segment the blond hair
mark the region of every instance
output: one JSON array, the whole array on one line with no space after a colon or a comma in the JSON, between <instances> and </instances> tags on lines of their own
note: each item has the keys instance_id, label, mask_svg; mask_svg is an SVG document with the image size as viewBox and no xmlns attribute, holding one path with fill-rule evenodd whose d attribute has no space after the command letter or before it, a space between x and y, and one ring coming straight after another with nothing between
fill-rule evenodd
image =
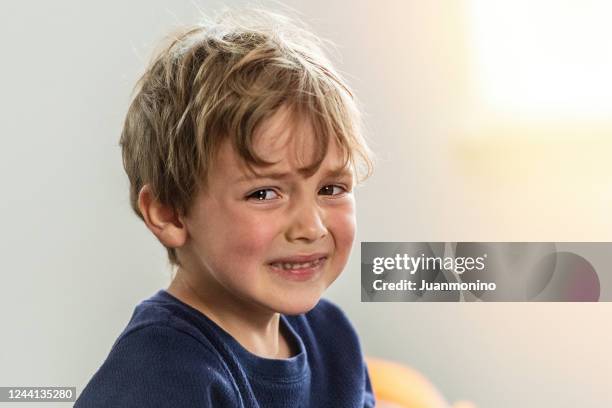
<instances>
[{"instance_id":1,"label":"blond hair","mask_svg":"<svg viewBox=\"0 0 612 408\"><path fill-rule=\"evenodd\" d=\"M221 142L228 138L238 154L248 165L271 165L253 151L253 136L258 126L283 106L289 107L293 113L305 116L312 124L316 140L315 159L309 167L314 173L324 159L330 137L338 142L347 164L356 172L358 181L372 174L372 164L369 150L362 134L360 116L352 93L324 55L321 41L297 23L285 17L260 10L250 10L224 14L213 22L192 27L175 37L159 52L138 82L135 96L128 111L120 140L124 167L130 182L130 203L136 214L143 218L138 206L138 195L143 185L148 184L159 202L172 208L180 214L187 214L198 189L205 188L210 165ZM167 247L170 264L179 265L175 250Z\"/></svg>"}]
</instances>

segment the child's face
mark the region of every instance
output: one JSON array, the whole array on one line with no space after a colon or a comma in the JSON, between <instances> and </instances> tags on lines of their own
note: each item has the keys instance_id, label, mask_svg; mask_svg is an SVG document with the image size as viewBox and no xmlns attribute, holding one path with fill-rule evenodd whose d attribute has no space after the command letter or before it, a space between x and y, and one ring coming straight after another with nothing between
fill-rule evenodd
<instances>
[{"instance_id":1,"label":"child's face","mask_svg":"<svg viewBox=\"0 0 612 408\"><path fill-rule=\"evenodd\" d=\"M259 174L279 173L284 176L257 177L244 168L242 160L227 141L221 146L209 174L207 189L199 194L189 215L184 219L189 235L185 248L189 262L185 264L203 285L215 288L217 302L236 302L286 314L300 314L314 307L324 291L338 276L346 264L355 235L355 216L353 190L353 174L346 168L339 174L332 174L342 166L342 156L334 142L330 143L327 155L315 174L307 177L296 170L309 164L313 148L313 132L306 122L295 126L286 126L286 112L281 110L263 125L255 137L254 149L266 160L280 162L268 167L254 167ZM292 138L293 132L305 132L303 138Z\"/></svg>"}]
</instances>

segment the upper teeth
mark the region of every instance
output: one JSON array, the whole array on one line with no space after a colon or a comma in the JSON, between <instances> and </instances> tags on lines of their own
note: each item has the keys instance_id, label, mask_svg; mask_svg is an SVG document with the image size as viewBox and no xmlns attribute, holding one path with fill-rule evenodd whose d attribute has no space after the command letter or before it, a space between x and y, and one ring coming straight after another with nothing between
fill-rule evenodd
<instances>
[{"instance_id":1,"label":"upper teeth","mask_svg":"<svg viewBox=\"0 0 612 408\"><path fill-rule=\"evenodd\" d=\"M282 269L298 269L311 268L316 266L321 263L321 261L325 258L321 258L316 260L308 262L300 263L281 262L273 263L272 266L284 268Z\"/></svg>"}]
</instances>

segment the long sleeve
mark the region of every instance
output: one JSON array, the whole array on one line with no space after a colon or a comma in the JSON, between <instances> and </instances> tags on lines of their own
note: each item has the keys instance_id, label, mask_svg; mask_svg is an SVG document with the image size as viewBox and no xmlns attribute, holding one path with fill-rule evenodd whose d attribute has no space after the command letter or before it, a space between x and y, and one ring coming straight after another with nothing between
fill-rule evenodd
<instances>
[{"instance_id":1,"label":"long sleeve","mask_svg":"<svg viewBox=\"0 0 612 408\"><path fill-rule=\"evenodd\" d=\"M76 408L113 407L198 407L241 406L238 394L225 367L206 346L188 334L168 326L146 326L128 334L117 341L108 357L81 394L75 405Z\"/></svg>"}]
</instances>

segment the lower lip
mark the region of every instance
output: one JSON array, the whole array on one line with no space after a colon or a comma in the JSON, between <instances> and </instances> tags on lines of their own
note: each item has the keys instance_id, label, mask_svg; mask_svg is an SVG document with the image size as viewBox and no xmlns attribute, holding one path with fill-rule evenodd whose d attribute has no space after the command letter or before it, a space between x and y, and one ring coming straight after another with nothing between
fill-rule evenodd
<instances>
[{"instance_id":1,"label":"lower lip","mask_svg":"<svg viewBox=\"0 0 612 408\"><path fill-rule=\"evenodd\" d=\"M286 279L294 281L305 281L309 280L315 276L319 271L321 271L328 259L326 258L319 262L316 266L312 267L297 269L286 269L279 267L269 265L272 270L279 275Z\"/></svg>"}]
</instances>

